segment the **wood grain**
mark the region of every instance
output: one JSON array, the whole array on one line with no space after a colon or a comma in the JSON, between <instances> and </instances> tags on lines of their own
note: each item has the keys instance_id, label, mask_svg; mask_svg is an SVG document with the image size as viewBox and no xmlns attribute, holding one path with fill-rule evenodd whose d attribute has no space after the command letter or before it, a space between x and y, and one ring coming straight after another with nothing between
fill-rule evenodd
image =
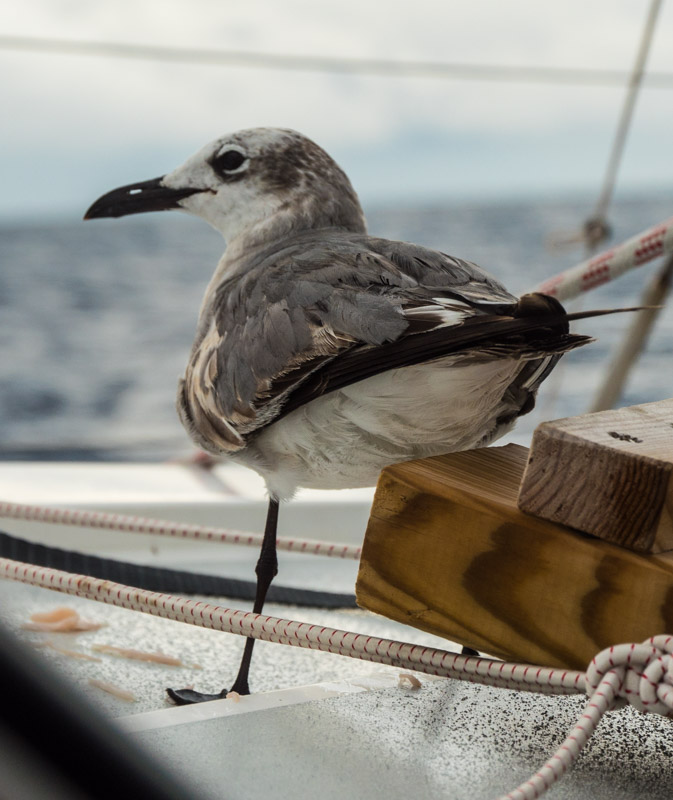
<instances>
[{"instance_id":1,"label":"wood grain","mask_svg":"<svg viewBox=\"0 0 673 800\"><path fill-rule=\"evenodd\" d=\"M541 424L535 432L519 496L519 507L524 511L577 529L641 552L661 552L673 549L673 399L585 415Z\"/></svg>"},{"instance_id":2,"label":"wood grain","mask_svg":"<svg viewBox=\"0 0 673 800\"><path fill-rule=\"evenodd\" d=\"M503 448L490 448L400 464L385 470L380 478L366 534L356 590L359 605L399 621L503 658L537 664L583 669L598 650L615 643L642 640L651 635L673 631L673 555L641 555L521 512L517 507L517 494L529 451L510 444Z\"/></svg>"}]
</instances>

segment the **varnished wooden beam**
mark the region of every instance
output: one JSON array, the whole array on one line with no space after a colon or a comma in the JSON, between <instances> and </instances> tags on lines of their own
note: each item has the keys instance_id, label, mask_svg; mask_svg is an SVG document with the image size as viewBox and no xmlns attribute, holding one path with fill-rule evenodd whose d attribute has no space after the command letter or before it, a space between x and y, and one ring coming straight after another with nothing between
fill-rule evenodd
<instances>
[{"instance_id":1,"label":"varnished wooden beam","mask_svg":"<svg viewBox=\"0 0 673 800\"><path fill-rule=\"evenodd\" d=\"M400 464L386 469L380 478L366 534L356 590L358 603L365 608L496 656L536 664L584 668L596 651L622 641L640 641L651 635L673 631L673 555L642 555L582 534L561 525L526 515L517 508L517 496L527 457L528 449L507 445Z\"/></svg>"}]
</instances>

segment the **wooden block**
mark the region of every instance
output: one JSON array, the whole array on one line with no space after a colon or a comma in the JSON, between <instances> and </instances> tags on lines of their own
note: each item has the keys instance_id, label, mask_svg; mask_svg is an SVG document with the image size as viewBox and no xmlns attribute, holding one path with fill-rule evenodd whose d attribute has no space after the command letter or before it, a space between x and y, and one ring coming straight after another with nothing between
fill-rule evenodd
<instances>
[{"instance_id":1,"label":"wooden block","mask_svg":"<svg viewBox=\"0 0 673 800\"><path fill-rule=\"evenodd\" d=\"M580 530L640 552L661 552L673 549L673 399L584 415L541 424L535 432L519 496L519 507L524 511Z\"/></svg>"},{"instance_id":2,"label":"wooden block","mask_svg":"<svg viewBox=\"0 0 673 800\"><path fill-rule=\"evenodd\" d=\"M585 668L594 654L608 645L628 641L639 642L654 634L673 632L673 555L642 555L523 513L517 507L517 495L528 452L526 448L508 445L404 463L388 468L381 475L367 529L356 590L359 606L505 659L572 668Z\"/></svg>"}]
</instances>

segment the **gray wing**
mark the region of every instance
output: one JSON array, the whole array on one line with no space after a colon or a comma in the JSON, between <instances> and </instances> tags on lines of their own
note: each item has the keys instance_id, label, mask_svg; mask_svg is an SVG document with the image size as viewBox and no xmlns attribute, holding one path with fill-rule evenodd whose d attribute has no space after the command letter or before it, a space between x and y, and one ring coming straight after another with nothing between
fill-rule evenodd
<instances>
[{"instance_id":1,"label":"gray wing","mask_svg":"<svg viewBox=\"0 0 673 800\"><path fill-rule=\"evenodd\" d=\"M407 342L413 340L416 360L424 360L422 338L440 328L444 348L452 333L464 329L467 322L481 318L511 318L518 300L476 265L419 246L351 234L316 237L311 239L300 241L278 253L266 254L240 274L220 284L209 299L209 323L196 343L179 394L178 406L183 420L197 440L213 449L234 451L243 447L246 435L272 422L283 410L297 407L321 393L395 366ZM310 390L302 394L301 387L311 378ZM468 341L462 335L458 347L465 347Z\"/></svg>"},{"instance_id":2,"label":"gray wing","mask_svg":"<svg viewBox=\"0 0 673 800\"><path fill-rule=\"evenodd\" d=\"M516 298L507 291L503 285L476 264L444 253L413 244L369 237L368 241L372 250L380 254L404 273L415 280L419 286L429 289L435 288L449 296L453 295L457 299L493 308L498 307L503 311L516 303Z\"/></svg>"}]
</instances>

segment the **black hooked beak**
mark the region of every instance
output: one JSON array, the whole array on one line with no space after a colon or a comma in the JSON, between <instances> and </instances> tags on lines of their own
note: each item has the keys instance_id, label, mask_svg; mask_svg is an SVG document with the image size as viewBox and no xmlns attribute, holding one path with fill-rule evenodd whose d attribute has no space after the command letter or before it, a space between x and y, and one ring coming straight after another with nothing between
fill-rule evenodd
<instances>
[{"instance_id":1,"label":"black hooked beak","mask_svg":"<svg viewBox=\"0 0 673 800\"><path fill-rule=\"evenodd\" d=\"M163 176L154 179L121 187L105 194L96 200L87 211L84 216L85 220L97 218L118 217L145 212L167 210L180 208L179 201L184 198L203 190L196 188L181 188L175 189L162 185Z\"/></svg>"}]
</instances>

